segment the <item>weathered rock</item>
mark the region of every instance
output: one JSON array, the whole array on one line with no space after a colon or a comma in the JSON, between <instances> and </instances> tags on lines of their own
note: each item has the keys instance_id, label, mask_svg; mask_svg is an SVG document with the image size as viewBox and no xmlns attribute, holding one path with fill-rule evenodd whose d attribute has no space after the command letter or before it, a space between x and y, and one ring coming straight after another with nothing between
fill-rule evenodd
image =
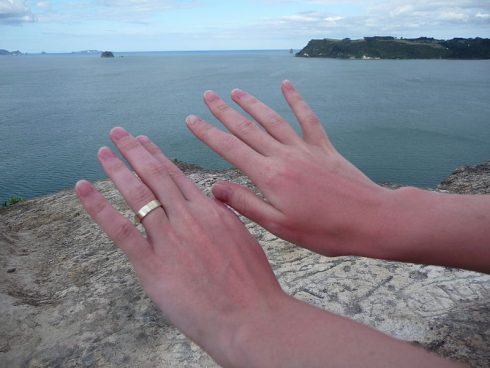
<instances>
[{"instance_id":1,"label":"weathered rock","mask_svg":"<svg viewBox=\"0 0 490 368\"><path fill-rule=\"evenodd\" d=\"M18 204L0 211L0 268L5 271L0 273L0 367L216 367L211 358L177 331L143 293L126 258L87 216L71 190ZM243 219L247 227L263 246L284 289L292 295L319 307L360 321L392 335L415 343L444 356L468 363L474 367L487 367L490 360L490 276L457 269L390 262L354 257L327 258L297 247L279 239L255 224ZM490 174L487 170L468 168L456 172L441 185L441 190L489 194ZM218 180L231 180L253 187L237 170L206 171L190 166L186 173L208 193L211 185ZM108 181L102 181L95 185L128 217L132 215L121 197ZM468 182L467 175L482 185L459 184ZM4 272L14 268L15 272Z\"/></svg>"},{"instance_id":2,"label":"weathered rock","mask_svg":"<svg viewBox=\"0 0 490 368\"><path fill-rule=\"evenodd\" d=\"M438 186L438 190L443 191L453 191L461 193L473 194L477 193L484 194L490 194L490 161L479 165L471 166L465 166L461 167L456 170Z\"/></svg>"}]
</instances>

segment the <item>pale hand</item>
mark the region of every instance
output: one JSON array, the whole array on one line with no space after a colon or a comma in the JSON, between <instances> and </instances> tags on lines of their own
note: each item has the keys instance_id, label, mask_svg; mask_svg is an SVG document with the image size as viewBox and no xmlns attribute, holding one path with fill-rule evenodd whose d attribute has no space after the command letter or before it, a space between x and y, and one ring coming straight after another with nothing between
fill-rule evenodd
<instances>
[{"instance_id":1,"label":"pale hand","mask_svg":"<svg viewBox=\"0 0 490 368\"><path fill-rule=\"evenodd\" d=\"M135 138L119 127L111 131L112 140L137 173L139 180L109 148L102 148L98 155L103 168L135 212L152 200L158 199L165 207L153 210L141 221L147 233L145 238L129 220L124 217L87 181L77 182L76 191L85 209L119 247L127 254L146 292L176 327L200 345L224 366L229 366L236 360L233 356L235 336L253 320L267 319L289 298L282 291L260 246L234 214L220 202L207 197L146 137Z\"/></svg>"},{"instance_id":2,"label":"pale hand","mask_svg":"<svg viewBox=\"0 0 490 368\"><path fill-rule=\"evenodd\" d=\"M299 136L285 119L252 95L237 89L232 91L232 99L256 121L250 120L229 106L211 90L204 93L204 100L211 112L231 133L225 133L192 114L187 119L188 127L198 138L247 175L263 194L264 200L242 186L228 182L220 182L212 188L215 197L280 237L294 243L328 256L349 255L461 267L490 273L490 195L471 196L440 194L409 187L393 190L377 185L335 150L318 118L289 81L282 83L282 92L301 126L303 137Z\"/></svg>"},{"instance_id":3,"label":"pale hand","mask_svg":"<svg viewBox=\"0 0 490 368\"><path fill-rule=\"evenodd\" d=\"M83 181L77 182L76 191L85 209L119 247L127 254L145 290L173 324L210 354L220 365L227 367L373 367L387 366L410 367L452 367L456 365L424 351L386 336L368 327L307 305L288 296L282 291L261 248L234 214L219 201L205 197L193 183L163 155L147 137L134 138L121 128L114 128L110 137L137 173L136 177L107 147L99 150L99 158L105 170L134 212L157 198L165 208L156 208L141 220L146 232L146 237L127 219L118 212L90 183Z\"/></svg>"},{"instance_id":4,"label":"pale hand","mask_svg":"<svg viewBox=\"0 0 490 368\"><path fill-rule=\"evenodd\" d=\"M228 182L219 183L212 188L214 196L247 217L284 239L326 255L361 254L363 247L375 246L373 236L379 230L372 225L379 223L380 211L391 191L374 183L335 150L319 120L290 82L285 81L282 86L283 94L299 121L304 137L300 137L282 117L253 96L241 90L232 91L232 99L259 123L264 130L230 107L212 91L206 91L204 99L211 112L219 119L232 134L220 131L196 116L189 116L187 122L192 132L219 154L249 176L265 197L264 201L244 187Z\"/></svg>"}]
</instances>

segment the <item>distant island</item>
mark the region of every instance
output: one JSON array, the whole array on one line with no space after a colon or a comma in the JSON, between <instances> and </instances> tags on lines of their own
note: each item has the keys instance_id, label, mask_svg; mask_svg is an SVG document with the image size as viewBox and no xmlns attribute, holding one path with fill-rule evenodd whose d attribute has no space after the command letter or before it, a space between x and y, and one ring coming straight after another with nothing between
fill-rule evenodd
<instances>
[{"instance_id":1,"label":"distant island","mask_svg":"<svg viewBox=\"0 0 490 368\"><path fill-rule=\"evenodd\" d=\"M353 40L346 38L341 40L333 39L313 39L300 51L295 55L299 57L317 57L351 59L490 59L490 39L486 38L456 38L449 40L442 40L425 37L411 39L403 38L397 38L389 36L383 37L375 36L377 37L364 37L364 39Z\"/></svg>"},{"instance_id":2,"label":"distant island","mask_svg":"<svg viewBox=\"0 0 490 368\"><path fill-rule=\"evenodd\" d=\"M110 51L104 51L99 55L103 58L114 58L114 54Z\"/></svg>"},{"instance_id":3,"label":"distant island","mask_svg":"<svg viewBox=\"0 0 490 368\"><path fill-rule=\"evenodd\" d=\"M18 50L10 52L10 51L4 49L0 49L0 55L11 55L15 56L22 55L24 54Z\"/></svg>"}]
</instances>

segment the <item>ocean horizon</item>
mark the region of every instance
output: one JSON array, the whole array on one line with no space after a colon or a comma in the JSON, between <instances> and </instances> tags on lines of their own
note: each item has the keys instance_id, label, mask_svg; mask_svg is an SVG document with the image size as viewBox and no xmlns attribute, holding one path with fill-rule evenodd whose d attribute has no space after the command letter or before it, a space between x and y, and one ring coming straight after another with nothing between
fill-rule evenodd
<instances>
[{"instance_id":1,"label":"ocean horizon","mask_svg":"<svg viewBox=\"0 0 490 368\"><path fill-rule=\"evenodd\" d=\"M147 54L151 56L160 55L176 54L177 55L187 55L204 54L209 53L213 54L254 53L265 53L269 52L276 53L281 53L285 52L289 53L291 49L232 49L222 50L218 49L214 50L201 50L168 50L158 51L154 50L142 51L126 51L104 50L89 50L53 52L38 51L34 52L23 52L19 50L23 55L0 55L0 57L11 57L28 56L61 56L65 55L76 56L100 56L100 53L104 51L110 51L115 54L123 56L136 55L143 55ZM293 48L292 51L298 51L302 48Z\"/></svg>"}]
</instances>

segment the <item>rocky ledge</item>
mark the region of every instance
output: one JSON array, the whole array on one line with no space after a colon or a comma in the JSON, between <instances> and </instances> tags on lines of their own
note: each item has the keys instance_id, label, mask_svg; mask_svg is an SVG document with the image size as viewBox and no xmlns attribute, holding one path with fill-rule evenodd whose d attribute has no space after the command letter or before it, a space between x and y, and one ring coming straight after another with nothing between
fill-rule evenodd
<instances>
[{"instance_id":1,"label":"rocky ledge","mask_svg":"<svg viewBox=\"0 0 490 368\"><path fill-rule=\"evenodd\" d=\"M210 357L178 332L143 293L126 258L89 219L71 190L22 203L0 211L0 367L213 367L217 366ZM253 223L244 219L245 224L262 245L283 288L291 295L322 308L372 326L388 334L422 346L443 356L466 363L473 367L486 367L490 359L490 276L457 269L382 261L356 257L326 258L300 248L279 239ZM461 193L490 193L490 161L482 165L459 169L440 185L437 190ZM248 179L235 170L205 171L189 165L185 172L207 193L214 182L225 179L248 185ZM122 198L107 180L95 184L124 214L131 215Z\"/></svg>"}]
</instances>

